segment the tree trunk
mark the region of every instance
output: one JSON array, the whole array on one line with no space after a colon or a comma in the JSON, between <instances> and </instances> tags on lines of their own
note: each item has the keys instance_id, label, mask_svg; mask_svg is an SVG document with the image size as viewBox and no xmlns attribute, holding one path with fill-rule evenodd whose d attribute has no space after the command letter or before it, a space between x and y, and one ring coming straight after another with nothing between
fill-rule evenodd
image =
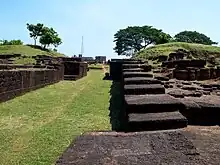
<instances>
[{"instance_id":1,"label":"tree trunk","mask_svg":"<svg viewBox=\"0 0 220 165\"><path fill-rule=\"evenodd\" d=\"M34 45L36 45L36 40L38 39L34 38Z\"/></svg>"}]
</instances>

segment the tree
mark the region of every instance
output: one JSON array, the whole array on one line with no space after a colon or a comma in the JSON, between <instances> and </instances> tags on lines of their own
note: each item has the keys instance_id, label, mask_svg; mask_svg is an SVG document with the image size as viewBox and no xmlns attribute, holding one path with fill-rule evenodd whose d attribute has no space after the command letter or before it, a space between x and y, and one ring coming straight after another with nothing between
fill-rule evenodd
<instances>
[{"instance_id":1,"label":"tree","mask_svg":"<svg viewBox=\"0 0 220 165\"><path fill-rule=\"evenodd\" d=\"M0 40L0 45L23 45L23 42L20 40L9 40L11 41L5 40Z\"/></svg>"},{"instance_id":2,"label":"tree","mask_svg":"<svg viewBox=\"0 0 220 165\"><path fill-rule=\"evenodd\" d=\"M28 29L30 33L29 32L30 37L34 39L34 45L36 45L37 39L38 37L42 36L44 27L44 25L40 23L35 24L37 25L32 24L28 24L27 22L27 29Z\"/></svg>"},{"instance_id":3,"label":"tree","mask_svg":"<svg viewBox=\"0 0 220 165\"><path fill-rule=\"evenodd\" d=\"M196 43L208 45L217 44L217 42L214 42L208 37L204 34L194 31L183 31L179 33L174 36L174 40L177 42L181 42Z\"/></svg>"},{"instance_id":4,"label":"tree","mask_svg":"<svg viewBox=\"0 0 220 165\"><path fill-rule=\"evenodd\" d=\"M170 35L165 33L158 29L154 28L151 26L145 26L141 27L137 26L132 26L134 27L128 27L125 29L120 29L114 36L115 40L114 41L116 45L114 49L117 54L120 55L124 55L131 56L132 54L137 52L151 44L155 44L168 43L171 38L171 36Z\"/></svg>"},{"instance_id":5,"label":"tree","mask_svg":"<svg viewBox=\"0 0 220 165\"><path fill-rule=\"evenodd\" d=\"M62 42L57 33L53 28L44 27L42 31L42 36L40 38L40 42L44 47L44 48L48 47L52 44L53 44L55 48L59 46Z\"/></svg>"}]
</instances>

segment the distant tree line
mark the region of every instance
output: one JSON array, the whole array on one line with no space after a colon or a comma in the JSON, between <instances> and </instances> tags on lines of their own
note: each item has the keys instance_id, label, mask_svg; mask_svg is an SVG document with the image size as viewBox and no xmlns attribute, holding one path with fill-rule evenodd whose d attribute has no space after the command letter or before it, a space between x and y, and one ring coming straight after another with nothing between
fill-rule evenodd
<instances>
[{"instance_id":1,"label":"distant tree line","mask_svg":"<svg viewBox=\"0 0 220 165\"><path fill-rule=\"evenodd\" d=\"M23 42L20 40L0 40L0 45L23 45Z\"/></svg>"},{"instance_id":2,"label":"distant tree line","mask_svg":"<svg viewBox=\"0 0 220 165\"><path fill-rule=\"evenodd\" d=\"M27 23L27 28L29 32L30 37L34 39L34 45L37 46L37 41L39 38L39 42L42 46L44 50L45 49L52 45L54 46L54 48L53 50L57 51L56 47L57 48L61 43L62 45L62 41L57 32L52 28L50 28L44 25L45 24L38 23L35 25L36 24L31 24ZM23 45L23 42L20 40L0 40L0 45Z\"/></svg>"},{"instance_id":3,"label":"distant tree line","mask_svg":"<svg viewBox=\"0 0 220 165\"><path fill-rule=\"evenodd\" d=\"M177 34L173 37L159 29L149 26L145 25L147 26L130 26L124 29L120 29L114 36L114 41L116 46L114 48L115 52L119 55L125 55L129 56L145 48L149 45L153 45L162 44L170 42L182 42L195 43L208 45L217 44L217 42L212 41L210 38L203 34L195 31L184 31Z\"/></svg>"}]
</instances>

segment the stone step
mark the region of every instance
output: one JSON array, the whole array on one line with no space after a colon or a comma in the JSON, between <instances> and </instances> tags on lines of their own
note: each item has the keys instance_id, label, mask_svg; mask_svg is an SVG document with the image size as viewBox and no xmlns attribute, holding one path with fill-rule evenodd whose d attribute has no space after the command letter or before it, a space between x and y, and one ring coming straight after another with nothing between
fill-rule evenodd
<instances>
[{"instance_id":1,"label":"stone step","mask_svg":"<svg viewBox=\"0 0 220 165\"><path fill-rule=\"evenodd\" d=\"M123 72L123 78L137 77L153 77L152 73L146 72Z\"/></svg>"},{"instance_id":2,"label":"stone step","mask_svg":"<svg viewBox=\"0 0 220 165\"><path fill-rule=\"evenodd\" d=\"M184 109L185 107L183 103L179 100L167 94L158 94L156 95L150 94L148 95L125 95L124 97L125 105L125 109L126 113L149 113L170 112Z\"/></svg>"},{"instance_id":3,"label":"stone step","mask_svg":"<svg viewBox=\"0 0 220 165\"><path fill-rule=\"evenodd\" d=\"M124 94L127 95L138 95L153 94L165 94L165 90L164 86L163 86L160 84L141 84L139 85L124 85Z\"/></svg>"},{"instance_id":4,"label":"stone step","mask_svg":"<svg viewBox=\"0 0 220 165\"><path fill-rule=\"evenodd\" d=\"M161 84L161 81L153 78L147 77L133 77L129 78L125 78L124 80L124 84Z\"/></svg>"},{"instance_id":5,"label":"stone step","mask_svg":"<svg viewBox=\"0 0 220 165\"><path fill-rule=\"evenodd\" d=\"M132 63L128 64L124 63L126 64L122 64L122 68L125 69L136 68L140 68L146 65L147 64L139 64L141 63L131 64Z\"/></svg>"},{"instance_id":6,"label":"stone step","mask_svg":"<svg viewBox=\"0 0 220 165\"><path fill-rule=\"evenodd\" d=\"M128 115L128 131L146 131L159 130L163 130L174 129L183 128L187 126L187 120L180 112L176 111L175 112L171 112L155 113L146 113L144 114L132 113Z\"/></svg>"},{"instance_id":7,"label":"stone step","mask_svg":"<svg viewBox=\"0 0 220 165\"><path fill-rule=\"evenodd\" d=\"M130 68L128 69L123 69L123 72L143 72L145 70L141 68Z\"/></svg>"},{"instance_id":8,"label":"stone step","mask_svg":"<svg viewBox=\"0 0 220 165\"><path fill-rule=\"evenodd\" d=\"M143 70L145 71L148 72L146 71L151 71L152 67L151 65L145 64L125 64L125 62L122 66L123 69L139 68L145 69Z\"/></svg>"}]
</instances>

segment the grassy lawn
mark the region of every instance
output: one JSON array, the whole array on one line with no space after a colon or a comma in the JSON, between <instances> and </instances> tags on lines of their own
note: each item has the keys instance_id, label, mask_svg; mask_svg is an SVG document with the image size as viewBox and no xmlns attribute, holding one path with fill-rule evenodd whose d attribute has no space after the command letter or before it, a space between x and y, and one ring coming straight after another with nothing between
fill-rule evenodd
<instances>
[{"instance_id":1,"label":"grassy lawn","mask_svg":"<svg viewBox=\"0 0 220 165\"><path fill-rule=\"evenodd\" d=\"M4 103L0 103L0 160L0 164L9 165L23 164L34 165L43 164L41 165L53 164L75 137L87 131L102 130L110 130L111 128L109 118L109 93L111 82L102 80L104 73L100 70L90 70L88 76L75 82L65 81L31 92Z\"/></svg>"}]
</instances>

